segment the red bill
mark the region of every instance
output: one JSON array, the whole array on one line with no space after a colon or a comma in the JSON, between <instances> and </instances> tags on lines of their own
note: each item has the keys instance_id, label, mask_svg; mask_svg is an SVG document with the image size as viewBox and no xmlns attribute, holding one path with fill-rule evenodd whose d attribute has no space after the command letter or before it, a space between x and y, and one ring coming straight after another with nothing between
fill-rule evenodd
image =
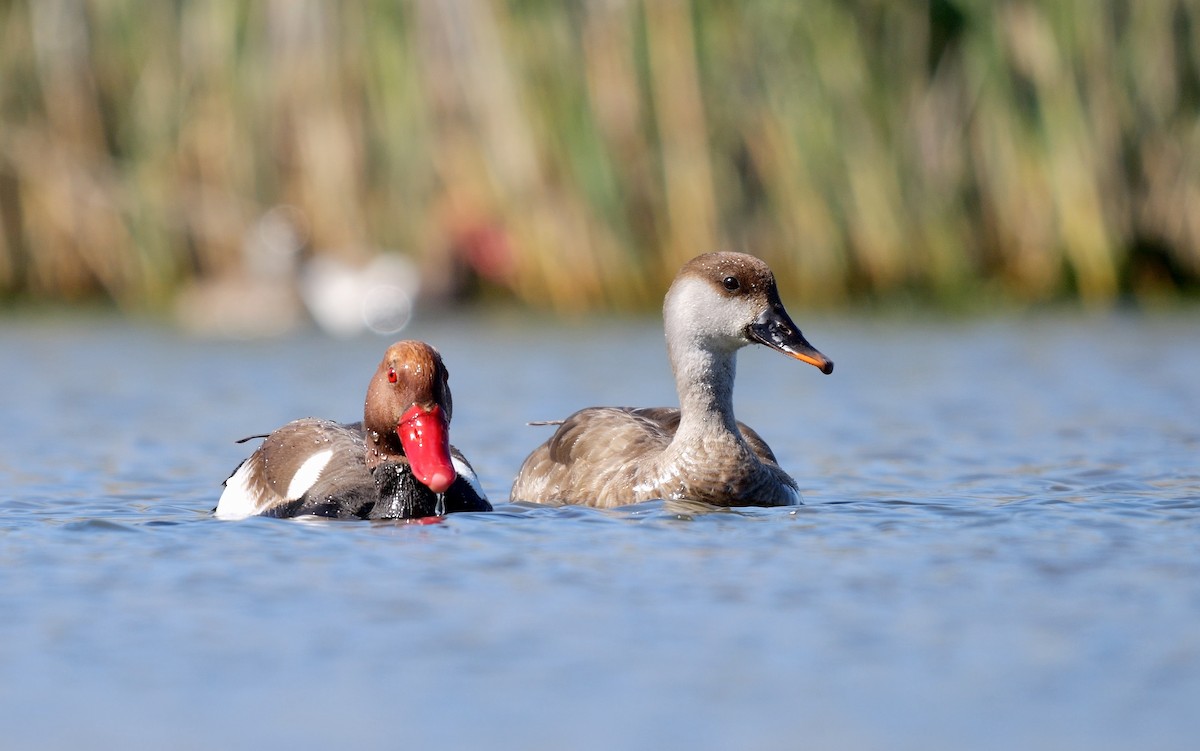
<instances>
[{"instance_id":1,"label":"red bill","mask_svg":"<svg viewBox=\"0 0 1200 751\"><path fill-rule=\"evenodd\" d=\"M449 448L448 422L442 409L436 405L428 409L414 404L402 417L396 429L414 474L417 479L436 493L444 493L458 476L452 464Z\"/></svg>"}]
</instances>

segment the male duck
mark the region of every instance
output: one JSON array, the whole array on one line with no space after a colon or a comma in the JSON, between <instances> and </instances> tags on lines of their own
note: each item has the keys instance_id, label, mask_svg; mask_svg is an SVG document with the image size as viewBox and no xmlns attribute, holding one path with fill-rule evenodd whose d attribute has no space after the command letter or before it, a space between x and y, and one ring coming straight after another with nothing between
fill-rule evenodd
<instances>
[{"instance_id":1,"label":"male duck","mask_svg":"<svg viewBox=\"0 0 1200 751\"><path fill-rule=\"evenodd\" d=\"M221 519L238 519L253 515L284 517L311 515L339 518L390 519L421 518L451 512L492 510L471 465L447 440L452 404L446 369L437 350L421 341L402 341L390 346L371 380L366 397L363 422L345 425L330 420L307 418L293 421L269 434L249 458L242 462L227 480L214 514Z\"/></svg>"}]
</instances>

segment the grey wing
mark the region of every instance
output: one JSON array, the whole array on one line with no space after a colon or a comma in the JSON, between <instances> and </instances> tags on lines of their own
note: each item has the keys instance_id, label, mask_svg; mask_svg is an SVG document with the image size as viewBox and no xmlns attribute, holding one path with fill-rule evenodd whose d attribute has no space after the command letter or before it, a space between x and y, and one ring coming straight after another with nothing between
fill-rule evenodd
<instances>
[{"instance_id":1,"label":"grey wing","mask_svg":"<svg viewBox=\"0 0 1200 751\"><path fill-rule=\"evenodd\" d=\"M761 436L751 428L738 420L737 424L743 437L757 456L761 461L777 465L778 461L769 446Z\"/></svg>"},{"instance_id":2,"label":"grey wing","mask_svg":"<svg viewBox=\"0 0 1200 751\"><path fill-rule=\"evenodd\" d=\"M666 407L635 409L633 413L654 421L665 431L673 437L678 428L680 417L679 409ZM757 432L739 420L737 424L743 437L760 460L777 464L777 460L769 446Z\"/></svg>"},{"instance_id":3,"label":"grey wing","mask_svg":"<svg viewBox=\"0 0 1200 751\"><path fill-rule=\"evenodd\" d=\"M680 420L680 412L678 408L660 407L628 409L629 413L634 416L645 420L652 424L656 430L665 432L669 437L673 437L678 428Z\"/></svg>"},{"instance_id":4,"label":"grey wing","mask_svg":"<svg viewBox=\"0 0 1200 751\"><path fill-rule=\"evenodd\" d=\"M563 421L551 438L532 452L525 460L513 485L510 500L543 503L569 503L597 505L603 489L618 475L633 472L635 458L662 450L670 441L679 420L676 415L674 427L659 413L673 410L614 408L588 408L575 413Z\"/></svg>"}]
</instances>

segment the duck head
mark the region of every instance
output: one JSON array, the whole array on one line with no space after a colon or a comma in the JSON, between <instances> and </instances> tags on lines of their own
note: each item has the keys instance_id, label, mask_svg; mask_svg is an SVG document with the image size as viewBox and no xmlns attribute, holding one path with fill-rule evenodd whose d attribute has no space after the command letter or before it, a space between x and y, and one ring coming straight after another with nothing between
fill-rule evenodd
<instances>
[{"instance_id":1,"label":"duck head","mask_svg":"<svg viewBox=\"0 0 1200 751\"><path fill-rule=\"evenodd\" d=\"M712 352L731 353L748 344L757 343L812 365L829 375L835 365L807 341L785 309L780 299L773 273L763 261L747 254L732 252L716 252L702 255L692 259L681 268L667 294L664 305L664 323L669 344L673 347L685 342Z\"/></svg>"},{"instance_id":2,"label":"duck head","mask_svg":"<svg viewBox=\"0 0 1200 751\"><path fill-rule=\"evenodd\" d=\"M364 424L368 446L368 466L374 469L384 461L393 461L399 456L406 457L416 479L436 493L445 492L458 476L451 461L448 435L452 409L452 400L448 382L448 372L437 350L424 342L408 340L391 345L369 384L364 410Z\"/></svg>"}]
</instances>

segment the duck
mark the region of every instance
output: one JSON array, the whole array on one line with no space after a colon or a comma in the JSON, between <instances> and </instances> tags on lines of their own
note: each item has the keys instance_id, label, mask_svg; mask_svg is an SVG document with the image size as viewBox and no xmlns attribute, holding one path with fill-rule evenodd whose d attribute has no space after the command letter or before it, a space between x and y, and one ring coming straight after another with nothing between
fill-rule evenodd
<instances>
[{"instance_id":1,"label":"duck","mask_svg":"<svg viewBox=\"0 0 1200 751\"><path fill-rule=\"evenodd\" d=\"M493 510L473 468L462 453L448 442L452 407L448 371L438 351L424 341L408 340L391 344L371 379L366 394L363 421L349 424L311 417L292 421L270 433L241 440L263 439L262 443L227 478L213 515L228 520L257 516L278 517L316 516L343 519L417 519L441 516L446 513Z\"/></svg>"},{"instance_id":2,"label":"duck","mask_svg":"<svg viewBox=\"0 0 1200 751\"><path fill-rule=\"evenodd\" d=\"M832 374L834 363L807 341L782 304L773 272L764 261L745 253L726 251L700 255L683 264L666 293L663 309L664 332L679 399L679 408L588 407L562 420L537 423L557 426L553 435L526 457L511 488L511 501L553 505L577 505L608 508L651 500L681 501L708 507L785 506L802 504L797 482L780 467L775 455L758 433L735 419L732 400L737 352L746 345L759 344Z\"/></svg>"}]
</instances>

